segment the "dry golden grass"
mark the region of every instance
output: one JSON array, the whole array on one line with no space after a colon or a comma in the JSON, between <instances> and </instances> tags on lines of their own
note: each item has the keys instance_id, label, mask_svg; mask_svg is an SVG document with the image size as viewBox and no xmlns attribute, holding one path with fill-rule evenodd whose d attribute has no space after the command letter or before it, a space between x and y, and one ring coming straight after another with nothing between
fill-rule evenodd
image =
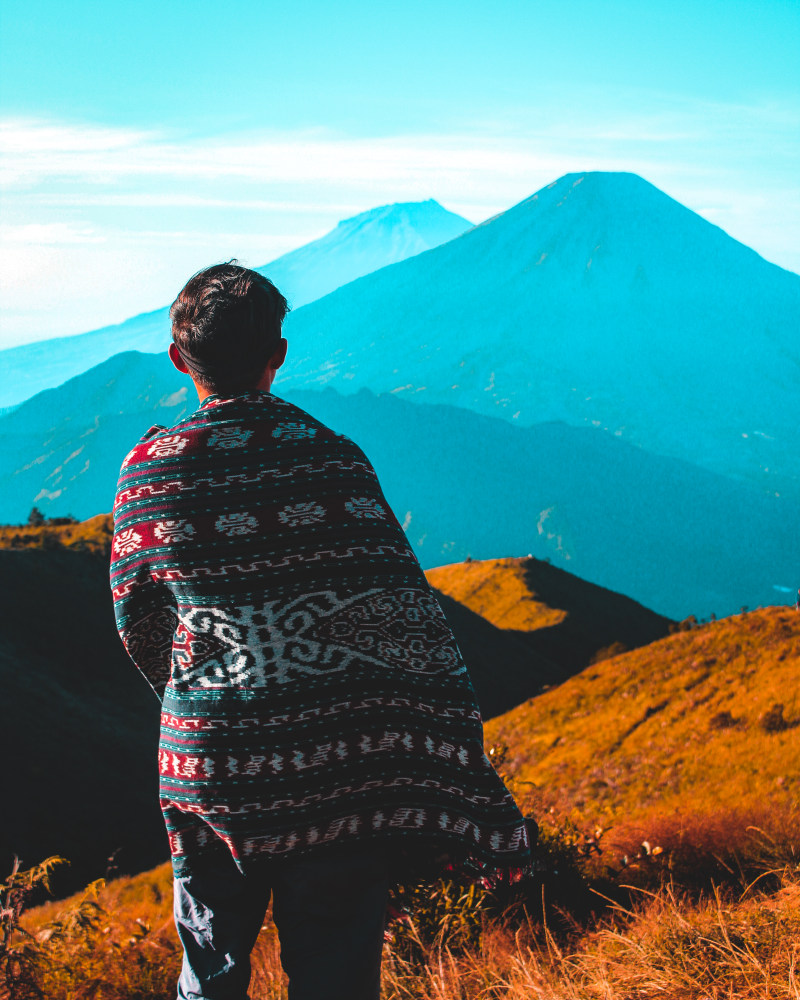
<instances>
[{"instance_id":1,"label":"dry golden grass","mask_svg":"<svg viewBox=\"0 0 800 1000\"><path fill-rule=\"evenodd\" d=\"M556 625L567 617L565 609L551 606L531 592L526 575L528 560L520 558L506 558L458 563L427 570L426 577L433 587L467 607L500 628L526 631Z\"/></svg>"},{"instance_id":2,"label":"dry golden grass","mask_svg":"<svg viewBox=\"0 0 800 1000\"><path fill-rule=\"evenodd\" d=\"M487 926L478 949L456 955L440 943L429 949L423 963L412 966L387 954L384 970L384 997L388 1000L594 1000L774 1000L800 997L800 884L797 873L786 870L777 893L735 900L713 894L698 901L679 898L668 886L626 909L618 908L595 927L566 944L557 941L545 926L514 928L501 925Z\"/></svg>"},{"instance_id":3,"label":"dry golden grass","mask_svg":"<svg viewBox=\"0 0 800 1000\"><path fill-rule=\"evenodd\" d=\"M9 1000L27 1000L39 996L61 1000L79 1000L90 997L106 1000L142 1000L146 998L173 997L180 963L180 950L171 917L171 870L168 864L133 878L124 878L105 886L95 882L84 892L62 901L48 903L23 915L15 946L22 949L18 966L23 971L16 986L5 990Z\"/></svg>"},{"instance_id":4,"label":"dry golden grass","mask_svg":"<svg viewBox=\"0 0 800 1000\"><path fill-rule=\"evenodd\" d=\"M110 545L113 534L113 522L111 514L101 514L84 521L64 524L58 523L60 519L37 526L24 525L18 526L0 526L0 548L29 549L51 548L55 547L76 548L104 554L110 551Z\"/></svg>"},{"instance_id":5,"label":"dry golden grass","mask_svg":"<svg viewBox=\"0 0 800 1000\"><path fill-rule=\"evenodd\" d=\"M441 933L432 941L418 934L414 919L402 929L406 944L416 939L416 949L387 942L384 957L383 999L393 1000L653 1000L800 1000L800 869L796 863L772 871L768 890L758 883L739 893L710 892L699 896L682 895L669 883L654 893L638 892L628 906L614 905L594 924L554 932L547 920L534 923L523 918L492 919L484 915L478 942L465 946ZM170 877L167 865L146 874L112 883L97 892L97 906L80 897L32 910L25 922L43 958L37 981L48 1000L172 1000L181 959L170 915ZM253 954L253 976L250 993L253 1000L286 1000L286 983L280 967L277 933L268 917ZM18 992L19 1000L36 995L32 992Z\"/></svg>"},{"instance_id":6,"label":"dry golden grass","mask_svg":"<svg viewBox=\"0 0 800 1000\"><path fill-rule=\"evenodd\" d=\"M800 665L800 616L790 608L774 607L739 615L682 632L589 667L567 681L486 724L486 743L508 747L507 766L515 793L537 813L551 809L587 825L614 826L616 836L651 840L655 833L679 837L681 826L713 825L712 816L740 817L738 825L766 825L771 836L800 800L800 691L797 684Z\"/></svg>"},{"instance_id":7,"label":"dry golden grass","mask_svg":"<svg viewBox=\"0 0 800 1000\"><path fill-rule=\"evenodd\" d=\"M441 594L489 622L517 647L528 651L531 665L543 656L555 669L546 680L557 683L589 664L623 651L639 647L667 635L672 622L624 596L581 579L543 560L527 557L462 562L425 571L429 582Z\"/></svg>"}]
</instances>

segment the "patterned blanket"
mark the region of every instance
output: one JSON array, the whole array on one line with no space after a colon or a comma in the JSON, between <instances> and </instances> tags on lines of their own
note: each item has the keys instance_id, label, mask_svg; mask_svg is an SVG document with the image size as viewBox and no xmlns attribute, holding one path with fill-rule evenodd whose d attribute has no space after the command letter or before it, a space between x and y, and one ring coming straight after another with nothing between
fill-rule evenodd
<instances>
[{"instance_id":1,"label":"patterned blanket","mask_svg":"<svg viewBox=\"0 0 800 1000\"><path fill-rule=\"evenodd\" d=\"M172 428L153 427L124 459L114 509L111 581L118 629L130 656L163 701L159 757L160 795L176 874L186 874L206 852L228 849L243 872L268 857L374 840L501 869L524 866L529 853L525 825L516 805L483 753L481 720L465 665L439 605L361 449L297 407L267 392L252 391L226 399L214 396Z\"/></svg>"}]
</instances>

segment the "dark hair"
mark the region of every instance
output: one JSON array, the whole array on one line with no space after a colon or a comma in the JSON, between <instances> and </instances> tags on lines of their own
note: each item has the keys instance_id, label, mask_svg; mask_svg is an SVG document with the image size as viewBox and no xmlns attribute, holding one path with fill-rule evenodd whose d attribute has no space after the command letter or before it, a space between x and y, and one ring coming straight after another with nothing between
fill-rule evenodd
<instances>
[{"instance_id":1,"label":"dark hair","mask_svg":"<svg viewBox=\"0 0 800 1000\"><path fill-rule=\"evenodd\" d=\"M234 260L199 271L188 281L170 308L173 341L194 378L206 388L216 392L242 391L255 385L280 342L282 323L289 309L287 301L274 284L258 272L242 267Z\"/></svg>"}]
</instances>

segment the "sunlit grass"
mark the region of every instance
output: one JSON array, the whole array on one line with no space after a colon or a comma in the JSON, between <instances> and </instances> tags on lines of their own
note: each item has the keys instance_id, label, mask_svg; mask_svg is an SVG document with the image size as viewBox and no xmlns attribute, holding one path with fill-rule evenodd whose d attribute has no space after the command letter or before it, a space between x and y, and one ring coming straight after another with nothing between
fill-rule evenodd
<instances>
[{"instance_id":1,"label":"sunlit grass","mask_svg":"<svg viewBox=\"0 0 800 1000\"><path fill-rule=\"evenodd\" d=\"M27 525L0 526L0 548L23 549L42 549L63 548L90 551L105 555L110 552L110 546L113 533L113 522L111 514L101 514L83 521L73 521L67 518L56 518L39 525Z\"/></svg>"},{"instance_id":2,"label":"sunlit grass","mask_svg":"<svg viewBox=\"0 0 800 1000\"><path fill-rule=\"evenodd\" d=\"M588 825L617 828L624 837L636 830L641 839L652 839L652 821L679 826L681 816L752 812L759 823L774 806L800 802L800 778L796 767L800 754L800 691L796 682L800 665L800 615L788 608L774 607L739 615L693 628L591 666L554 688L486 724L486 744L507 747L507 767L515 795L538 815L553 810L557 815L578 817Z\"/></svg>"}]
</instances>

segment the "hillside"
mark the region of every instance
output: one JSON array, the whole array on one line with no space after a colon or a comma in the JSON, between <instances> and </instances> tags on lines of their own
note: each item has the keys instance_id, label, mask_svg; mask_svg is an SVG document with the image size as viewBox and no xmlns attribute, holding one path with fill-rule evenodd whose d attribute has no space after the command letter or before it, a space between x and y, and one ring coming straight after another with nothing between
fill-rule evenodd
<instances>
[{"instance_id":1,"label":"hillside","mask_svg":"<svg viewBox=\"0 0 800 1000\"><path fill-rule=\"evenodd\" d=\"M578 670L613 653L645 645L666 635L671 624L670 620L653 612L627 597L591 584L546 562L529 557L471 561L427 570L426 577L437 590L503 631L504 635L513 635L536 654L558 665L561 680Z\"/></svg>"},{"instance_id":2,"label":"hillside","mask_svg":"<svg viewBox=\"0 0 800 1000\"><path fill-rule=\"evenodd\" d=\"M546 562L529 557L464 562L426 570L426 577L435 589L467 663L484 719L489 719L539 693L543 687L558 684L582 668L623 649L644 645L667 634L672 622L626 597L589 583Z\"/></svg>"},{"instance_id":3,"label":"hillside","mask_svg":"<svg viewBox=\"0 0 800 1000\"><path fill-rule=\"evenodd\" d=\"M332 387L344 392L393 392L418 402L446 403L529 425L554 420L603 428L645 448L754 481L767 491L800 495L800 351L796 334L800 323L800 277L771 264L636 175L621 173L568 174L509 210L435 250L364 277L292 314L285 327L293 349L281 382L288 389Z\"/></svg>"},{"instance_id":4,"label":"hillside","mask_svg":"<svg viewBox=\"0 0 800 1000\"><path fill-rule=\"evenodd\" d=\"M772 607L679 631L624 654L604 659L486 724L486 744L525 811L538 817L544 829L533 886L527 889L533 924L484 919L473 951L455 936L452 953L428 945L426 936L466 917L472 894L455 903L439 891L439 909L420 899L411 924L393 924L383 984L391 997L420 996L436 982L437 997L473 996L489 988L510 997L575 996L586 990L623 997L647 983L649 994L682 1000L721 986L727 995L753 1000L793 982L798 906L796 821L800 786L796 764L800 750L800 614ZM81 524L1 530L0 545L25 546L22 550L0 549L0 570L14 585L0 631L0 671L6 695L3 732L8 742L1 794L7 806L2 849L7 868L9 839L29 865L56 851L78 862L55 886L62 895L102 873L122 828L135 835L118 859L124 869L138 871L165 857L153 780L141 768L155 739L150 718L156 699L121 682L107 630L105 558L86 550L107 544L108 517ZM115 998L173 996L180 955L170 914L170 869L163 865L23 915L43 994L67 1000L86 982ZM566 653L590 638L593 625L612 636L666 624L648 611L534 559L498 559L439 567L427 577L444 592L445 606L471 624L458 643L485 643L487 691L508 682L509 650L531 654L525 640L549 634ZM271 996L281 981L275 927L268 915L254 953L254 992ZM611 900L633 884L657 890L635 893L631 907L611 906L600 924L587 923L586 897ZM547 901L548 933L536 923L539 899ZM726 885L714 895L697 894L721 874ZM598 824L606 829L587 838L575 833ZM422 965L408 961L410 940Z\"/></svg>"},{"instance_id":5,"label":"hillside","mask_svg":"<svg viewBox=\"0 0 800 1000\"><path fill-rule=\"evenodd\" d=\"M121 847L117 862L123 871L138 871L165 858L167 845L157 801L156 754L160 713L157 700L132 665L116 634L108 578L106 518L74 530L41 528L42 547L0 548L0 578L3 582L4 605L0 635L0 681L3 690L2 749L4 762L0 787L4 818L0 832L0 861L6 872L15 853L29 864L55 852L71 858L70 884L77 885L106 871L106 859ZM15 532L28 540L32 532L23 529ZM12 532L1 543L15 545ZM58 530L65 545L57 543Z\"/></svg>"},{"instance_id":6,"label":"hillside","mask_svg":"<svg viewBox=\"0 0 800 1000\"><path fill-rule=\"evenodd\" d=\"M486 744L508 746L507 768L517 789L544 811L552 804L559 813L573 813L583 825L598 823L652 839L668 831L678 837L681 824L691 825L693 816L748 814L775 821L799 805L800 701L797 682L800 669L800 614L789 608L768 607L683 631L631 652L600 662L486 725Z\"/></svg>"},{"instance_id":7,"label":"hillside","mask_svg":"<svg viewBox=\"0 0 800 1000\"><path fill-rule=\"evenodd\" d=\"M113 530L113 520L111 514L100 514L86 520L72 523L60 523L59 519L39 525L0 525L0 549L50 550L60 548L93 553L109 560Z\"/></svg>"},{"instance_id":8,"label":"hillside","mask_svg":"<svg viewBox=\"0 0 800 1000\"><path fill-rule=\"evenodd\" d=\"M428 250L460 235L473 225L467 220L447 211L433 199L422 202L388 205L373 209L341 222L325 236L282 256L258 269L277 285L296 309L363 275ZM165 350L169 340L168 306L129 319L120 324L73 336L59 337L0 351L0 408L14 405L45 389L54 387L122 351L134 350L152 352Z\"/></svg>"},{"instance_id":9,"label":"hillside","mask_svg":"<svg viewBox=\"0 0 800 1000\"><path fill-rule=\"evenodd\" d=\"M800 558L800 505L688 463L651 454L599 429L554 422L527 428L446 405L419 406L390 394L377 397L365 390L346 396L329 389L321 392L289 392L285 396L361 445L375 465L387 497L425 568L472 558L533 554L600 586L623 593L672 618L719 615L792 597ZM170 425L197 405L193 388L164 358L132 352L115 357L56 389L43 392L0 419L0 522L24 522L35 503L48 517L71 514L83 518L111 509L119 466L134 441L154 423Z\"/></svg>"}]
</instances>

